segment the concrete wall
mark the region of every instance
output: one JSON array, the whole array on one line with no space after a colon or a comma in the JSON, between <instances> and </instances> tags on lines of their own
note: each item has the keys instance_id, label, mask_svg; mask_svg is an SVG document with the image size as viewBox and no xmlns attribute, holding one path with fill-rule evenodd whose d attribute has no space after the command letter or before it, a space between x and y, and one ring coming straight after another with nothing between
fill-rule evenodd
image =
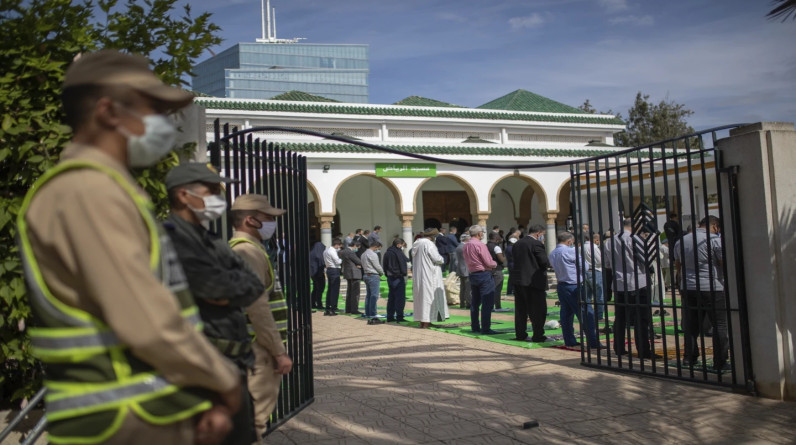
<instances>
[{"instance_id":1,"label":"concrete wall","mask_svg":"<svg viewBox=\"0 0 796 445\"><path fill-rule=\"evenodd\" d=\"M738 187L741 234L739 243L743 250L743 266L748 309L753 377L756 389L763 396L778 399L796 400L796 354L794 350L794 333L796 329L796 134L793 123L758 123L730 131L730 137L719 141L717 147L722 154L724 167L738 166Z\"/></svg>"}]
</instances>

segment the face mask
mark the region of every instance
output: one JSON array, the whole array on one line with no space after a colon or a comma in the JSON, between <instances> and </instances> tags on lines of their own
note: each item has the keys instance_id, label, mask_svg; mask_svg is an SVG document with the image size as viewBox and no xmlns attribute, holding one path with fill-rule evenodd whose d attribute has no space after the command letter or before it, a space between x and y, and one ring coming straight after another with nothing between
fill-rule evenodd
<instances>
[{"instance_id":1,"label":"face mask","mask_svg":"<svg viewBox=\"0 0 796 445\"><path fill-rule=\"evenodd\" d=\"M381 251L381 249L376 249L375 251L376 253L380 253Z\"/></svg>"},{"instance_id":2,"label":"face mask","mask_svg":"<svg viewBox=\"0 0 796 445\"><path fill-rule=\"evenodd\" d=\"M157 114L140 117L144 125L145 129L143 135L134 135L122 127L117 128L127 139L128 163L129 167L146 167L154 165L167 154L171 151L176 141L177 134L175 128L166 116ZM138 114L128 110L132 114L136 115Z\"/></svg>"},{"instance_id":3,"label":"face mask","mask_svg":"<svg viewBox=\"0 0 796 445\"><path fill-rule=\"evenodd\" d=\"M538 238L538 239L540 242L544 242L545 237L544 235L540 235Z\"/></svg>"},{"instance_id":4,"label":"face mask","mask_svg":"<svg viewBox=\"0 0 796 445\"><path fill-rule=\"evenodd\" d=\"M261 227L257 229L260 235L262 240L266 240L270 239L273 235L276 229L277 225L277 221L269 221L265 222L261 222Z\"/></svg>"},{"instance_id":5,"label":"face mask","mask_svg":"<svg viewBox=\"0 0 796 445\"><path fill-rule=\"evenodd\" d=\"M186 190L189 194L201 198L206 206L202 209L195 209L189 206L188 206L203 224L203 226L209 225L209 222L213 221L219 218L224 212L226 210L227 204L224 196L220 194L218 195L200 196L188 190Z\"/></svg>"},{"instance_id":6,"label":"face mask","mask_svg":"<svg viewBox=\"0 0 796 445\"><path fill-rule=\"evenodd\" d=\"M517 238L513 238L513 237L509 239L509 242L513 244L517 242Z\"/></svg>"}]
</instances>

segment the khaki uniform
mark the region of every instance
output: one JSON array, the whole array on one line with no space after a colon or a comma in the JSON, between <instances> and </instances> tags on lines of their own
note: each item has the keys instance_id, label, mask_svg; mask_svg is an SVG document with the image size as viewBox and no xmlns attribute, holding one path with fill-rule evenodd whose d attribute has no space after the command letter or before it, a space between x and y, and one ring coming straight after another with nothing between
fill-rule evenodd
<instances>
[{"instance_id":1,"label":"khaki uniform","mask_svg":"<svg viewBox=\"0 0 796 445\"><path fill-rule=\"evenodd\" d=\"M258 432L261 436L265 433L267 422L276 405L282 376L274 372L276 365L275 357L285 354L286 350L276 325L269 303L269 294L273 289L272 276L269 271L269 260L257 246L246 242L242 242L233 247L233 251L243 258L262 281L266 288L266 292L246 309L257 339L253 345L255 356L255 363L253 368L249 370L248 385L255 407L255 425ZM243 238L260 245L260 240L244 232L235 231L232 238Z\"/></svg>"},{"instance_id":2,"label":"khaki uniform","mask_svg":"<svg viewBox=\"0 0 796 445\"><path fill-rule=\"evenodd\" d=\"M237 369L218 352L180 313L180 308L173 294L154 276L150 267L150 235L138 209L127 192L105 173L92 169L78 169L65 172L45 184L35 197L26 216L32 250L40 265L44 281L57 299L69 306L85 311L105 322L136 357L149 364L172 384L182 387L201 387L216 392L230 391L238 382ZM148 428L140 437L164 437L153 442L162 443L173 440L175 431L190 444L193 439L192 419L165 426L157 426L135 418L129 410L120 430ZM127 168L99 150L77 144L70 144L63 153L62 160L85 160L106 166L119 172L129 183L138 188ZM113 436L107 441L114 442L117 437Z\"/></svg>"}]
</instances>

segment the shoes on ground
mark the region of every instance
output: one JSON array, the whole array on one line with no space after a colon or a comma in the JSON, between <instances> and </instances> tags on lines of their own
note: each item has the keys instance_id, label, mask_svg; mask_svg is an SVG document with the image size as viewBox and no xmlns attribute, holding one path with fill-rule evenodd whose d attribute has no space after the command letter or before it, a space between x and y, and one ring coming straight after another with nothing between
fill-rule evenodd
<instances>
[{"instance_id":1,"label":"shoes on ground","mask_svg":"<svg viewBox=\"0 0 796 445\"><path fill-rule=\"evenodd\" d=\"M599 344L593 346L589 346L590 349L606 349L605 345L600 343L597 343Z\"/></svg>"},{"instance_id":2,"label":"shoes on ground","mask_svg":"<svg viewBox=\"0 0 796 445\"><path fill-rule=\"evenodd\" d=\"M491 330L483 330L480 332L482 336L483 335L492 335L499 334L499 332L489 329Z\"/></svg>"},{"instance_id":3,"label":"shoes on ground","mask_svg":"<svg viewBox=\"0 0 796 445\"><path fill-rule=\"evenodd\" d=\"M530 341L536 343L543 343L549 340L548 337L544 336L543 336L536 338L537 337L532 337ZM552 341L551 338L550 341Z\"/></svg>"},{"instance_id":4,"label":"shoes on ground","mask_svg":"<svg viewBox=\"0 0 796 445\"><path fill-rule=\"evenodd\" d=\"M324 316L334 316L338 315L337 312L328 310L327 309L324 313Z\"/></svg>"},{"instance_id":5,"label":"shoes on ground","mask_svg":"<svg viewBox=\"0 0 796 445\"><path fill-rule=\"evenodd\" d=\"M601 328L600 331L601 332L605 334L612 334L613 332L613 331L612 327L603 327L605 328Z\"/></svg>"},{"instance_id":6,"label":"shoes on ground","mask_svg":"<svg viewBox=\"0 0 796 445\"><path fill-rule=\"evenodd\" d=\"M398 318L394 321L401 323L399 322L406 322L408 321L404 318Z\"/></svg>"},{"instance_id":7,"label":"shoes on ground","mask_svg":"<svg viewBox=\"0 0 796 445\"><path fill-rule=\"evenodd\" d=\"M566 347L576 347L581 346L581 343L579 342L577 342L571 345L569 345L565 344Z\"/></svg>"},{"instance_id":8,"label":"shoes on ground","mask_svg":"<svg viewBox=\"0 0 796 445\"><path fill-rule=\"evenodd\" d=\"M718 366L714 365L714 369L715 371L720 373L731 372L732 370L730 363L725 363L724 365L720 366Z\"/></svg>"},{"instance_id":9,"label":"shoes on ground","mask_svg":"<svg viewBox=\"0 0 796 445\"><path fill-rule=\"evenodd\" d=\"M642 358L647 359L662 359L663 357L662 355L655 353L656 354L648 353L644 355L643 354Z\"/></svg>"},{"instance_id":10,"label":"shoes on ground","mask_svg":"<svg viewBox=\"0 0 796 445\"><path fill-rule=\"evenodd\" d=\"M516 337L511 339L512 341L516 341L525 342L529 341L529 339L526 335L526 337L520 338Z\"/></svg>"}]
</instances>

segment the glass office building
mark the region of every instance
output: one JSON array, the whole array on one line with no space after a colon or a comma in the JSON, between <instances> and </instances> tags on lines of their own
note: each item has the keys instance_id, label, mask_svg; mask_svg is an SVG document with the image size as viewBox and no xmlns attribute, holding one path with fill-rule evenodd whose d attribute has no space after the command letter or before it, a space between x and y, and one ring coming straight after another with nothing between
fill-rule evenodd
<instances>
[{"instance_id":1,"label":"glass office building","mask_svg":"<svg viewBox=\"0 0 796 445\"><path fill-rule=\"evenodd\" d=\"M358 103L368 103L369 96L368 78L369 70L368 45L350 44L261 43L239 43L194 67L192 87L195 91L216 97L260 99L267 99L286 92L296 90L343 102Z\"/></svg>"}]
</instances>

